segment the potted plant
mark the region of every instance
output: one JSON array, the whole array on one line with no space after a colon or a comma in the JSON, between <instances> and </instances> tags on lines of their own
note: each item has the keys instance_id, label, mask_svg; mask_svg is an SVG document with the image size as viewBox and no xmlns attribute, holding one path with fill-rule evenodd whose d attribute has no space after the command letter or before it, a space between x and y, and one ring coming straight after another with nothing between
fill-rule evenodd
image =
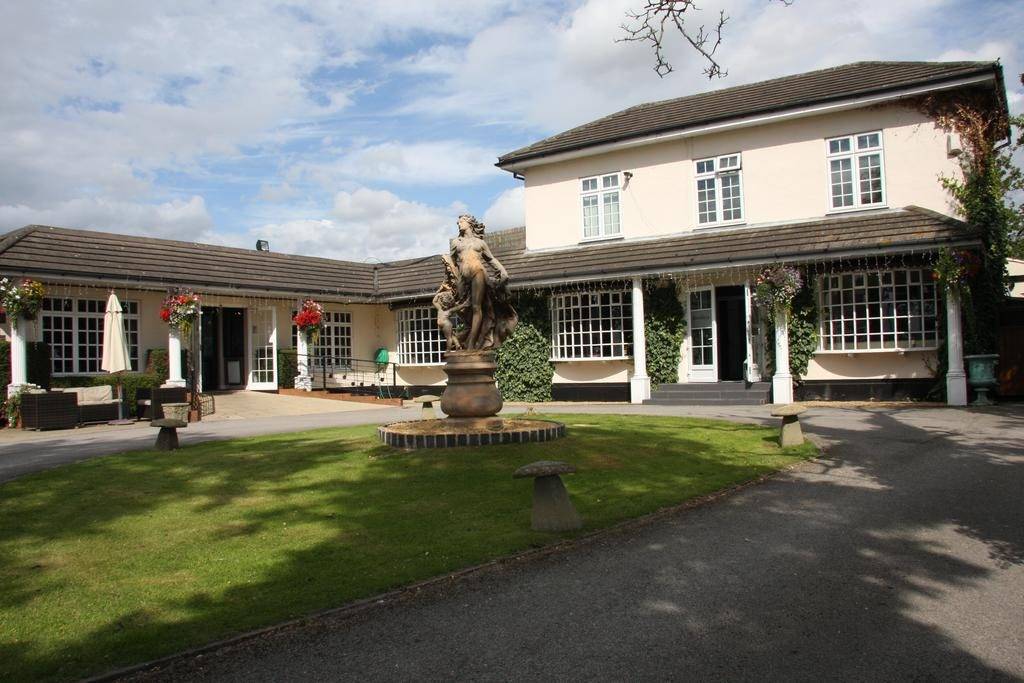
<instances>
[{"instance_id":1,"label":"potted plant","mask_svg":"<svg viewBox=\"0 0 1024 683\"><path fill-rule=\"evenodd\" d=\"M16 327L20 319L33 320L36 316L41 307L44 294L44 288L40 282L28 279L16 284L4 277L0 281L0 307L10 317L12 327Z\"/></svg>"},{"instance_id":2,"label":"potted plant","mask_svg":"<svg viewBox=\"0 0 1024 683\"><path fill-rule=\"evenodd\" d=\"M323 320L323 306L309 297L303 300L300 310L293 317L293 323L297 326L298 332L304 336L310 345L314 345L318 342Z\"/></svg>"},{"instance_id":3,"label":"potted plant","mask_svg":"<svg viewBox=\"0 0 1024 683\"><path fill-rule=\"evenodd\" d=\"M804 284L798 270L794 267L778 264L764 269L756 278L754 294L755 302L766 309L772 314L778 311L789 311L796 295Z\"/></svg>"},{"instance_id":4,"label":"potted plant","mask_svg":"<svg viewBox=\"0 0 1024 683\"><path fill-rule=\"evenodd\" d=\"M201 403L199 395L196 390L197 380L193 359L195 348L195 325L201 314L201 298L191 290L173 292L164 300L160 312L160 318L171 327L178 329L187 348L187 374L192 388L189 399L187 412L183 415L182 420L195 421L201 421Z\"/></svg>"}]
</instances>

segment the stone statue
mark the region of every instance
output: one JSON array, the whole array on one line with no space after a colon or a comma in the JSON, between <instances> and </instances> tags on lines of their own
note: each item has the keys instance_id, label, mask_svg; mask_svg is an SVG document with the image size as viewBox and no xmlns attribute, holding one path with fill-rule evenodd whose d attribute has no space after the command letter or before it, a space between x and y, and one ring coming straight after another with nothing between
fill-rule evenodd
<instances>
[{"instance_id":1,"label":"stone statue","mask_svg":"<svg viewBox=\"0 0 1024 683\"><path fill-rule=\"evenodd\" d=\"M470 350L496 350L514 330L519 318L509 301L508 272L490 250L483 238L485 226L470 215L463 215L458 218L459 236L452 241L450 255L444 256L445 277L432 302L437 311L437 324L445 336L449 351ZM462 324L458 330L454 319L457 315Z\"/></svg>"},{"instance_id":2,"label":"stone statue","mask_svg":"<svg viewBox=\"0 0 1024 683\"><path fill-rule=\"evenodd\" d=\"M484 241L484 225L468 214L458 218L459 236L452 240L450 254L443 256L445 276L432 301L437 313L437 324L447 342L445 371L448 382L441 401L442 410L451 418L483 418L496 415L504 403L494 380L495 352L514 330L519 319L510 302L508 288L509 274Z\"/></svg>"}]
</instances>

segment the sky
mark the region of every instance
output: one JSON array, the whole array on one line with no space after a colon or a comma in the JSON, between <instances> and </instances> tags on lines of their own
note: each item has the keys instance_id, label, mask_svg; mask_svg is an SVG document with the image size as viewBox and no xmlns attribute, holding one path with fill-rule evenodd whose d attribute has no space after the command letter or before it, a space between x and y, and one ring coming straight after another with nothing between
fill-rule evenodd
<instances>
[{"instance_id":1,"label":"sky","mask_svg":"<svg viewBox=\"0 0 1024 683\"><path fill-rule=\"evenodd\" d=\"M267 238L273 251L364 261L387 260L442 252L461 212L475 213L493 230L523 224L523 184L494 166L498 156L557 132L633 105L861 60L1003 60L1012 111L1024 110L1024 45L1015 39L1024 23L1024 2L948 0L796 0L789 6L773 0L706 1L690 21L713 23L720 8L730 16L718 55L729 76L708 82L698 55L671 35L668 53L676 72L659 79L650 50L642 44L618 42L627 11L645 0L516 1L466 0L265 2L261 0L174 1L9 0L0 10L0 232L35 223L246 247Z\"/></svg>"}]
</instances>

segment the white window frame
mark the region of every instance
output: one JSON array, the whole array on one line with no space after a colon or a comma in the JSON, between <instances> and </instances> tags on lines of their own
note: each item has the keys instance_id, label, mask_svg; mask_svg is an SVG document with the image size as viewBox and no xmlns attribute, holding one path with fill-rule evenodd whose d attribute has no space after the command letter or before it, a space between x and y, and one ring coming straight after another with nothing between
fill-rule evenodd
<instances>
[{"instance_id":1,"label":"white window frame","mask_svg":"<svg viewBox=\"0 0 1024 683\"><path fill-rule=\"evenodd\" d=\"M395 312L396 318L398 366L438 366L444 363L443 357L446 350L446 341L437 323L437 310L430 306L400 308Z\"/></svg>"},{"instance_id":2,"label":"white window frame","mask_svg":"<svg viewBox=\"0 0 1024 683\"><path fill-rule=\"evenodd\" d=\"M581 223L581 241L585 242L615 239L623 237L623 174L617 171L579 178L580 198L579 203ZM609 232L606 214L606 196L617 195L618 217L617 232ZM585 202L592 199L597 200L598 222L596 235L587 235L587 219ZM608 182L614 182L614 187L610 186Z\"/></svg>"},{"instance_id":3,"label":"white window frame","mask_svg":"<svg viewBox=\"0 0 1024 683\"><path fill-rule=\"evenodd\" d=\"M940 326L942 301L940 291L928 268L897 268L824 275L819 278L819 345L817 353L827 354L876 353L937 350L943 342L943 331ZM930 318L932 331L927 330Z\"/></svg>"},{"instance_id":4,"label":"white window frame","mask_svg":"<svg viewBox=\"0 0 1024 683\"><path fill-rule=\"evenodd\" d=\"M551 361L622 360L632 358L633 333L632 328L632 289L605 289L560 293L551 295ZM609 308L607 316L600 310L605 307ZM602 303L601 298L607 296L608 304ZM596 318L592 315L595 306L598 310ZM615 353L615 347L619 347L621 353ZM605 353L608 346L612 351ZM595 305L594 297L598 298Z\"/></svg>"},{"instance_id":5,"label":"white window frame","mask_svg":"<svg viewBox=\"0 0 1024 683\"><path fill-rule=\"evenodd\" d=\"M349 369L353 358L352 349L353 330L352 325L352 315L350 311L325 310L320 337L315 345L311 345L309 352L311 359L310 368L322 369L323 365L318 365L320 357L318 350L324 347L328 347L329 369L342 368ZM298 343L298 327L292 323L291 332L292 346L297 349ZM297 314L297 310L292 310L292 319Z\"/></svg>"},{"instance_id":6,"label":"white window frame","mask_svg":"<svg viewBox=\"0 0 1024 683\"><path fill-rule=\"evenodd\" d=\"M884 137L881 129L843 135L825 139L826 167L826 189L827 213L840 213L870 209L883 208L887 206L886 180L884 146ZM880 186L881 199L877 202L863 203L860 177L861 159L875 154L879 156ZM833 193L832 162L849 159L851 169L852 195L853 203L847 206L835 206ZM868 138L877 134L878 142L877 146L861 145L861 138ZM849 149L833 151L833 143L840 145L845 141Z\"/></svg>"},{"instance_id":7,"label":"white window frame","mask_svg":"<svg viewBox=\"0 0 1024 683\"><path fill-rule=\"evenodd\" d=\"M694 224L698 228L745 224L746 218L742 172L742 152L736 152L694 160ZM722 181L724 177L735 177L738 182L739 194L739 208L740 216L727 219L724 218ZM714 201L714 210L715 220L701 222L701 215L700 186L702 181L712 181L715 194Z\"/></svg>"},{"instance_id":8,"label":"white window frame","mask_svg":"<svg viewBox=\"0 0 1024 683\"><path fill-rule=\"evenodd\" d=\"M106 374L98 367L102 360L103 323L105 315L106 299L87 297L74 298L70 297L50 296L44 298L43 308L38 315L43 340L50 346L51 356L51 375L57 377L75 376L79 375L92 376ZM71 358L58 359L62 361L71 360L72 372L54 371L54 363L57 359L53 351L52 339L47 341L47 334L53 334L52 326L47 326L45 318L59 317L71 320L71 327L60 332L71 332ZM125 333L128 343L132 372L138 372L140 365L140 305L138 300L126 300L121 302L124 311ZM96 360L96 371L80 371L81 363ZM80 302L96 302L95 311L79 311ZM70 302L70 310L57 310L51 307L55 301ZM95 357L81 353L83 347L94 347L98 353ZM84 343L80 338L82 334L95 334L95 339L91 341L87 337ZM96 330L90 330L84 321L93 320ZM134 307L135 313L128 312ZM45 309L48 304L51 308Z\"/></svg>"}]
</instances>

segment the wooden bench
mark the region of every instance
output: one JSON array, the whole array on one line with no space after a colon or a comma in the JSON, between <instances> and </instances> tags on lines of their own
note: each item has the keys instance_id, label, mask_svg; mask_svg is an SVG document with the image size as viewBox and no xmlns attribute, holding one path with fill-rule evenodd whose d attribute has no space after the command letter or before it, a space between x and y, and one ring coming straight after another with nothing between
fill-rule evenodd
<instances>
[{"instance_id":1,"label":"wooden bench","mask_svg":"<svg viewBox=\"0 0 1024 683\"><path fill-rule=\"evenodd\" d=\"M176 419L163 418L150 421L151 427L159 427L159 431L155 446L156 450L168 451L179 449L179 442L176 429L187 428L187 423Z\"/></svg>"}]
</instances>

